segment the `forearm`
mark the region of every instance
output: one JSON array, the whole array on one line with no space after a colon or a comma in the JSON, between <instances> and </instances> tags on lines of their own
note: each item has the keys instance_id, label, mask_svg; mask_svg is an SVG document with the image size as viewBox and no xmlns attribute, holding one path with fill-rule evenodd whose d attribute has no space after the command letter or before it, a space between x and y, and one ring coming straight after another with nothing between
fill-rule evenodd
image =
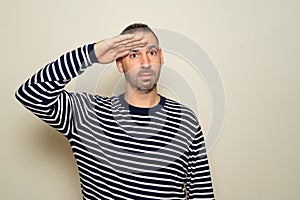
<instances>
[{"instance_id":1,"label":"forearm","mask_svg":"<svg viewBox=\"0 0 300 200\"><path fill-rule=\"evenodd\" d=\"M73 78L80 74L89 66L93 63L97 61L95 56L93 52L94 48L92 43L76 49L61 56L56 60L48 64L31 77L17 90L16 94L16 98L23 104L27 107L34 107L38 106L42 107L46 107L54 103L57 99L63 90L64 86Z\"/></svg>"},{"instance_id":2,"label":"forearm","mask_svg":"<svg viewBox=\"0 0 300 200\"><path fill-rule=\"evenodd\" d=\"M72 118L72 107L71 102L72 94L71 94L64 90L64 86L73 78L80 74L89 66L96 61L93 51L93 43L76 49L61 56L55 61L50 63L40 70L26 81L16 92L16 98L29 110L48 124L62 133L66 135L72 132L73 125Z\"/></svg>"}]
</instances>

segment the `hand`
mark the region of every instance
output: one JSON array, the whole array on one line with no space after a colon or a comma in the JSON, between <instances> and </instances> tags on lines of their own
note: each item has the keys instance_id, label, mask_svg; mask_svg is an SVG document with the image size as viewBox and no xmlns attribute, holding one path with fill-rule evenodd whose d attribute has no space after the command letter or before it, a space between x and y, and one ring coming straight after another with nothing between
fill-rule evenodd
<instances>
[{"instance_id":1,"label":"hand","mask_svg":"<svg viewBox=\"0 0 300 200\"><path fill-rule=\"evenodd\" d=\"M129 54L130 50L136 48L140 48L146 46L148 40L144 39L142 35L126 34L124 35L120 35L107 39L101 41L96 43L94 46L95 53L99 63L105 64L110 63L116 60Z\"/></svg>"}]
</instances>

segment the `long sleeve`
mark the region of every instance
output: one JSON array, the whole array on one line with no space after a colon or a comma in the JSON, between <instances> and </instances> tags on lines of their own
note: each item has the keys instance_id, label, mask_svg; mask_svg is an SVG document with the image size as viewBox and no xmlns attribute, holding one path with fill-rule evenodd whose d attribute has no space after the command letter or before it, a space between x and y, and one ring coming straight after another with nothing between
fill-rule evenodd
<instances>
[{"instance_id":1,"label":"long sleeve","mask_svg":"<svg viewBox=\"0 0 300 200\"><path fill-rule=\"evenodd\" d=\"M201 130L200 126L198 126L197 134L194 139L190 149L190 153L188 163L187 187L188 199L203 199L210 200L214 199L214 195L211 177L208 160L205 145L204 137Z\"/></svg>"},{"instance_id":2,"label":"long sleeve","mask_svg":"<svg viewBox=\"0 0 300 200\"><path fill-rule=\"evenodd\" d=\"M70 99L72 94L64 90L64 86L73 78L80 74L89 66L97 62L97 60L94 51L94 44L89 44L62 55L56 60L48 64L31 77L23 84L18 89L15 94L17 99L28 109L44 121L65 135L68 135L72 130L72 120L71 103Z\"/></svg>"}]
</instances>

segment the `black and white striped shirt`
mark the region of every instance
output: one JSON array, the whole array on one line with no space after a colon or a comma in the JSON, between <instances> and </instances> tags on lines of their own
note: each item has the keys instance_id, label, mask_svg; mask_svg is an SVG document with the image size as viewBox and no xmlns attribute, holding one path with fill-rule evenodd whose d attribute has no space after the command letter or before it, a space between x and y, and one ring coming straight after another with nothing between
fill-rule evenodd
<instances>
[{"instance_id":1,"label":"black and white striped shirt","mask_svg":"<svg viewBox=\"0 0 300 200\"><path fill-rule=\"evenodd\" d=\"M186 107L172 100L161 96L159 104L151 108L140 108L128 105L124 98L124 94L111 97L106 97L84 93L71 93L64 90L64 86L73 78L80 74L97 61L93 48L93 43L74 50L63 55L55 61L47 65L26 81L16 92L16 98L28 109L44 121L62 133L69 141L78 166L81 184L83 199L134 199L161 200L165 199L180 200L186 199L186 194L189 199L214 199L213 189L203 135L199 124L193 112Z\"/></svg>"}]
</instances>

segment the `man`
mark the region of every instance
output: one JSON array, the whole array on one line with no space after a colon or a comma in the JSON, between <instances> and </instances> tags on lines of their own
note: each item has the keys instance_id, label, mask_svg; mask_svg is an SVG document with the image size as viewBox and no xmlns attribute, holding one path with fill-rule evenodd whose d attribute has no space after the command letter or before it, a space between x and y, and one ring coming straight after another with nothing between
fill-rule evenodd
<instances>
[{"instance_id":1,"label":"man","mask_svg":"<svg viewBox=\"0 0 300 200\"><path fill-rule=\"evenodd\" d=\"M81 47L63 55L55 61L47 65L25 82L16 93L16 98L37 116L66 136L69 141L78 166L81 184L83 199L173 199L214 199L211 177L201 128L193 112L184 106L157 93L157 83L164 60L162 50L159 46L159 42L154 32L146 24L131 24L120 35ZM115 61L119 72L124 73L126 85L125 93L111 97L106 97L83 93L71 93L64 90L64 86L73 78L82 73L94 63L110 63Z\"/></svg>"}]
</instances>

